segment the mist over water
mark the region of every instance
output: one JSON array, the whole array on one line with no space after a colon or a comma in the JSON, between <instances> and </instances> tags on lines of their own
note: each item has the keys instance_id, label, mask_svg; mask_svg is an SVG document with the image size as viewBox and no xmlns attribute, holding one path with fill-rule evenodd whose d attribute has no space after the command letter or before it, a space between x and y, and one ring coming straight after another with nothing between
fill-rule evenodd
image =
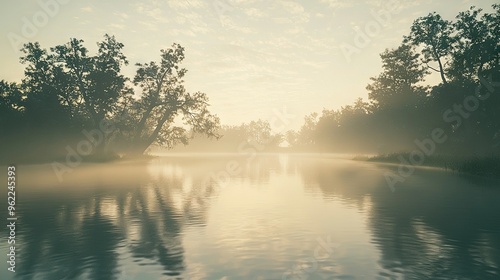
<instances>
[{"instance_id":1,"label":"mist over water","mask_svg":"<svg viewBox=\"0 0 500 280\"><path fill-rule=\"evenodd\" d=\"M18 185L17 274L0 271L0 279L498 279L500 274L500 206L496 198L500 193L496 182L477 182L436 169L419 169L392 192L382 175L393 166L348 160L327 154L271 154L254 156L212 154L208 155L161 156L149 162L124 161L108 164L84 164L65 175L63 182L59 183L49 164L18 166ZM0 254L7 254L7 232L1 231ZM0 218L6 220L6 201L1 201Z\"/></svg>"},{"instance_id":2,"label":"mist over water","mask_svg":"<svg viewBox=\"0 0 500 280\"><path fill-rule=\"evenodd\" d=\"M0 31L3 35L0 74L0 191L0 202L0 255L4 255L0 280L138 280L159 279L242 280L373 279L381 280L500 279L500 27L500 4L493 0L441 1L361 1L333 0L307 1L176 0L160 1L92 1L39 0L35 1L3 1Z\"/></svg>"}]
</instances>

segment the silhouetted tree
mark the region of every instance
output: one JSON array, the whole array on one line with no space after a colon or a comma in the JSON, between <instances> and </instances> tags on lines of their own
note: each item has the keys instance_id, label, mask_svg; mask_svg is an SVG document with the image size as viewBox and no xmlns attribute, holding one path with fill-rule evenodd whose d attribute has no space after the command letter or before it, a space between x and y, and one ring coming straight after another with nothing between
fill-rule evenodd
<instances>
[{"instance_id":1,"label":"silhouetted tree","mask_svg":"<svg viewBox=\"0 0 500 280\"><path fill-rule=\"evenodd\" d=\"M374 103L377 108L386 108L398 106L407 106L414 103L420 98L426 96L426 88L417 84L423 81L425 76L428 72L419 61L420 54L414 52L411 46L407 45L402 45L394 50L387 50L381 54L383 72L377 77L371 77L372 82L367 88L369 97Z\"/></svg>"},{"instance_id":2,"label":"silhouetted tree","mask_svg":"<svg viewBox=\"0 0 500 280\"><path fill-rule=\"evenodd\" d=\"M425 17L421 17L414 21L409 35L405 37L405 42L409 42L416 46L423 46L422 53L424 57L423 61L428 67L428 68L440 73L443 84L447 82L445 64L446 58L452 51L453 38L451 35L453 31L451 22L443 19L440 15L434 12L429 14ZM432 61L438 62L438 69L437 69L427 64Z\"/></svg>"},{"instance_id":3,"label":"silhouetted tree","mask_svg":"<svg viewBox=\"0 0 500 280\"><path fill-rule=\"evenodd\" d=\"M493 5L495 13L486 13L481 15L482 9L472 7L468 10L464 12L460 12L454 25L456 35L454 40L456 44L450 69L450 73L458 81L462 79L477 81L478 73L479 75L499 73L500 69L500 30L499 26L500 18L500 4Z\"/></svg>"},{"instance_id":4,"label":"silhouetted tree","mask_svg":"<svg viewBox=\"0 0 500 280\"><path fill-rule=\"evenodd\" d=\"M494 4L492 13L483 13L481 9L472 7L467 11L459 13L454 22L444 20L439 14L433 13L417 19L399 47L381 53L382 65L382 73L372 79L367 88L370 105L359 99L352 105L345 106L338 110L323 109L322 115L312 114L306 118L303 126L296 134L288 133L295 141L289 141L296 148L306 144L324 151L346 152L351 151L396 152L415 148L415 140L427 138L435 128L443 128L448 138L446 144L437 148L438 153L456 153L489 155L500 151L500 84L500 5ZM427 76L431 73L430 68L441 74L441 83L431 86L425 85ZM438 64L437 68L430 66L431 61ZM477 96L486 97L480 100Z\"/></svg>"},{"instance_id":5,"label":"silhouetted tree","mask_svg":"<svg viewBox=\"0 0 500 280\"><path fill-rule=\"evenodd\" d=\"M99 130L102 122L109 119L119 111L122 102L132 95L132 90L127 84L127 78L120 74L122 66L129 63L122 52L123 44L117 42L114 36L105 35L103 41L98 43L98 49L97 54L91 56L83 45L83 40L72 39L67 44L55 46L48 51L44 49L37 43L27 43L22 50L24 54L20 61L26 65L25 74L23 81L23 89L27 96L27 113L33 120L45 116L49 118L70 122L69 126ZM109 142L107 138L109 134L103 133L104 140L95 142L95 154L101 154L105 153L105 145ZM67 128L57 124L54 126L68 132Z\"/></svg>"},{"instance_id":6,"label":"silhouetted tree","mask_svg":"<svg viewBox=\"0 0 500 280\"><path fill-rule=\"evenodd\" d=\"M138 69L133 81L121 74L122 66L129 64L122 50L124 45L111 36L106 34L101 42L97 43L97 53L91 56L81 40L72 39L66 44L56 46L47 50L42 48L38 42L23 45L21 63L26 64L24 80L19 84L0 81L0 130L10 132L10 136L1 138L12 145L5 145L0 151L0 155L12 154L8 150L24 151L27 155L38 150L44 150L38 153L48 158L64 156L67 145L76 143L84 137L83 131L100 131L100 136L91 140L95 146L92 153L95 157L107 156L112 148L116 152L125 152L136 155L144 153L148 147L154 143L171 147L179 142L187 143L186 127L196 133L204 133L210 136L218 136L216 130L219 124L219 118L208 111L208 97L202 92L188 93L183 86L183 78L187 70L178 66L184 58L184 49L176 43L169 49L161 51L161 62L155 63L137 64ZM135 93L132 84L141 89Z\"/></svg>"},{"instance_id":7,"label":"silhouetted tree","mask_svg":"<svg viewBox=\"0 0 500 280\"><path fill-rule=\"evenodd\" d=\"M188 139L186 127L190 128L195 133L203 133L211 137L218 137L217 130L219 123L219 118L208 111L208 98L206 94L201 92L190 93L185 90L183 78L187 70L179 66L184 58L184 48L177 44L173 44L171 48L161 51L161 59L160 63L152 62L141 64L135 64L139 67L133 81L135 85L141 87L142 93L138 100L134 100L128 113L135 124L128 129L122 130L122 136L126 137L130 145L129 153L142 154L148 147L154 143L171 147L180 142L187 144ZM175 122L182 116L182 126Z\"/></svg>"}]
</instances>

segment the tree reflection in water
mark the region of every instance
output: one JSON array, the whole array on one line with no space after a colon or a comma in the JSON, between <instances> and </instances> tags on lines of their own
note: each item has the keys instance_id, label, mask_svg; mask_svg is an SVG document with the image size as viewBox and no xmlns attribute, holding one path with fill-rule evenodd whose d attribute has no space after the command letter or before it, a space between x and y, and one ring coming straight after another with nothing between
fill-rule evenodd
<instances>
[{"instance_id":1,"label":"tree reflection in water","mask_svg":"<svg viewBox=\"0 0 500 280\"><path fill-rule=\"evenodd\" d=\"M181 275L185 269L184 256L180 233L184 225L204 226L204 213L208 204L200 205L199 211L191 211L189 206L194 200L203 201L199 193L192 191L184 194L184 205L179 205L179 201L175 199L182 189L186 178L175 176L171 177L161 176L154 180L144 164L110 166L100 165L87 170L75 170L76 175L64 182L68 186L41 191L48 183L40 188L32 181L29 190L23 193L23 204L18 210L23 229L17 234L20 241L19 262L17 276L23 279L113 279L123 277L123 253L128 251L134 261L142 265L160 264L162 268L161 274L172 276ZM74 182L83 178L83 182Z\"/></svg>"},{"instance_id":2,"label":"tree reflection in water","mask_svg":"<svg viewBox=\"0 0 500 280\"><path fill-rule=\"evenodd\" d=\"M420 170L397 188L396 192L391 192L383 177L384 167L377 168L372 165L352 162L345 162L336 166L330 160L307 159L291 156L290 165L300 172L306 188L319 188L326 199L340 198L347 203L355 204L361 209L367 209L372 237L372 242L379 248L381 256L379 263L387 272L381 273L380 277L404 275L404 279L498 279L500 263L500 211L498 182L483 182L475 184L463 178L437 170Z\"/></svg>"},{"instance_id":3,"label":"tree reflection in water","mask_svg":"<svg viewBox=\"0 0 500 280\"><path fill-rule=\"evenodd\" d=\"M306 194L299 198L307 201L309 195L329 203L342 203L363 213L373 246L378 250L378 278L429 279L496 279L500 263L500 206L496 200L500 191L485 184L473 184L462 178L434 170L420 170L410 177L393 194L382 176L387 167L315 155L268 155L256 157L240 156L163 157L147 163L121 163L106 165L93 164L76 169L61 185L36 171L51 174L50 170L23 170L28 176L20 178L19 215L17 279L185 279L198 268L188 267L186 247L183 243L186 233L206 226L213 199L237 182L247 182L251 188L274 188L267 183L286 178ZM233 263L241 265L251 263L244 272L225 267L223 254L210 260L195 258L199 262L215 266L211 272L218 276L219 270L236 275L281 275L297 257L283 252L303 251L299 245L284 240L279 247L270 247L268 241L256 242L257 233L262 240L274 236L302 239L300 233L286 232L275 233L253 225L245 229L253 234L238 236L247 240L240 245L253 255ZM211 176L225 170L229 161L236 161L240 169L225 182L218 182ZM225 236L208 237L205 241L222 242L231 248L231 232L225 232ZM334 223L334 228L343 225L341 221L330 221L327 214L317 218L320 223ZM271 227L275 221L273 214L266 217L258 217L264 226L268 220ZM218 254L220 247L203 245L204 249L211 249L210 253ZM277 262L273 262L265 256L272 255L283 258ZM0 211L0 218L5 219L7 214ZM298 230L310 231L296 224ZM258 246L262 249L249 248L250 244ZM337 267L337 263L329 263L328 267ZM276 232L284 227L276 227Z\"/></svg>"}]
</instances>

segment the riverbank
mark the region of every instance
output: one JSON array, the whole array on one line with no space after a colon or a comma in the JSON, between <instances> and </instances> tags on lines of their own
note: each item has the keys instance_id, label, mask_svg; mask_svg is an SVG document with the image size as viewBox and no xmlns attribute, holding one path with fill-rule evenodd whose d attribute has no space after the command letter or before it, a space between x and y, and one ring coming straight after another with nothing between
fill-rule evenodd
<instances>
[{"instance_id":1,"label":"riverbank","mask_svg":"<svg viewBox=\"0 0 500 280\"><path fill-rule=\"evenodd\" d=\"M148 154L140 155L120 155L113 153L103 155L95 155L81 156L77 154L71 154L64 156L61 155L49 157L45 156L25 155L21 155L17 157L0 157L0 165L4 165L31 164L38 164L61 163L61 164L68 163L72 164L89 163L108 163L120 161L130 161L128 160L143 161L150 160L158 156Z\"/></svg>"},{"instance_id":2,"label":"riverbank","mask_svg":"<svg viewBox=\"0 0 500 280\"><path fill-rule=\"evenodd\" d=\"M422 164L418 164L418 166L438 167L447 170L456 172L460 174L495 178L500 179L500 155L482 156L468 156L470 157L463 156L441 155L432 155L426 157ZM393 153L391 154L379 155L371 157L358 157L354 160L363 160L371 162L393 163L398 164L409 164L410 153Z\"/></svg>"}]
</instances>

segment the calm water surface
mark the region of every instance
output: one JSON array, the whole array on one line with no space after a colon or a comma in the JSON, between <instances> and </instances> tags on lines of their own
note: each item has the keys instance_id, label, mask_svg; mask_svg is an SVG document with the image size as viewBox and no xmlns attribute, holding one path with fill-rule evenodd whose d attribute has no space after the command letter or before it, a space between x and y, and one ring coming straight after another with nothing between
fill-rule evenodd
<instances>
[{"instance_id":1,"label":"calm water surface","mask_svg":"<svg viewBox=\"0 0 500 280\"><path fill-rule=\"evenodd\" d=\"M224 279L500 279L500 188L498 182L477 181L436 170L418 170L392 193L383 175L394 166L352 161L327 155L265 155L254 157L231 155L162 156L149 162L81 165L65 175L62 183L58 182L50 165L17 166L17 261L15 274L6 271L7 233L4 226L0 234L0 251L4 258L0 279ZM0 218L6 223L6 199L1 200ZM6 183L6 167L2 167L0 179Z\"/></svg>"}]
</instances>

